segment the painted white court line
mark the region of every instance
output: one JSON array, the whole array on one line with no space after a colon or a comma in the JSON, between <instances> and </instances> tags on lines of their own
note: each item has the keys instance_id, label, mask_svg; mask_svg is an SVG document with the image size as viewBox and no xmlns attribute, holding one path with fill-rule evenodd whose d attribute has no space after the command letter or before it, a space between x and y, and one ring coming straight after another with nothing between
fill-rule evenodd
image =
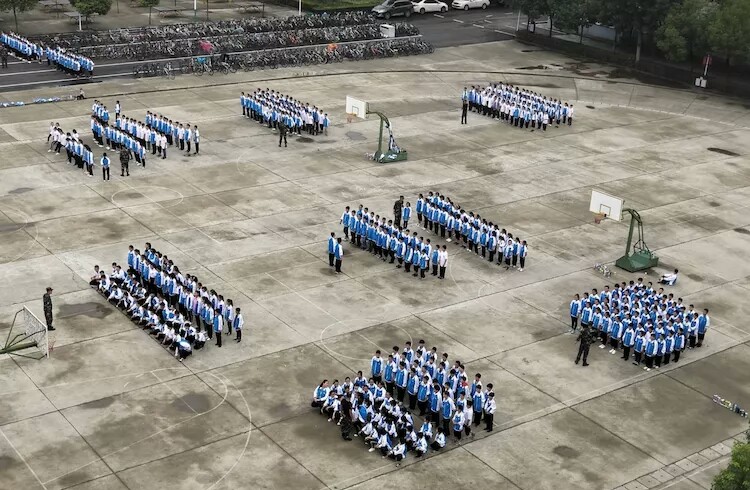
<instances>
[{"instance_id":1,"label":"painted white court line","mask_svg":"<svg viewBox=\"0 0 750 490\"><path fill-rule=\"evenodd\" d=\"M445 16L440 14L432 14L436 17L441 18L445 18Z\"/></svg>"},{"instance_id":2,"label":"painted white court line","mask_svg":"<svg viewBox=\"0 0 750 490\"><path fill-rule=\"evenodd\" d=\"M463 20L455 19L451 19L455 22L460 23L464 23L464 21Z\"/></svg>"},{"instance_id":3,"label":"painted white court line","mask_svg":"<svg viewBox=\"0 0 750 490\"><path fill-rule=\"evenodd\" d=\"M485 27L484 25L474 24L471 25L474 27L478 27L476 28L484 29Z\"/></svg>"}]
</instances>

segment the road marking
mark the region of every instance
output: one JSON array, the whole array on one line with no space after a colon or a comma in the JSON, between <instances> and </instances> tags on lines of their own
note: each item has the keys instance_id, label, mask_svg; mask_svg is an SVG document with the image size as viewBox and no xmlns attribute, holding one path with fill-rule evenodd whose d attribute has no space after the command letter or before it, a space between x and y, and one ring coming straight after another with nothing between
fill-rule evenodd
<instances>
[{"instance_id":1,"label":"road marking","mask_svg":"<svg viewBox=\"0 0 750 490\"><path fill-rule=\"evenodd\" d=\"M451 19L455 22L460 23L464 23L464 21L463 20L455 19Z\"/></svg>"},{"instance_id":2,"label":"road marking","mask_svg":"<svg viewBox=\"0 0 750 490\"><path fill-rule=\"evenodd\" d=\"M472 24L472 26L483 29L486 27L484 25Z\"/></svg>"},{"instance_id":3,"label":"road marking","mask_svg":"<svg viewBox=\"0 0 750 490\"><path fill-rule=\"evenodd\" d=\"M493 14L488 14L484 17L488 18L493 17Z\"/></svg>"},{"instance_id":4,"label":"road marking","mask_svg":"<svg viewBox=\"0 0 750 490\"><path fill-rule=\"evenodd\" d=\"M496 29L495 28L494 32L503 34L508 35L514 37L516 36L516 34Z\"/></svg>"},{"instance_id":5,"label":"road marking","mask_svg":"<svg viewBox=\"0 0 750 490\"><path fill-rule=\"evenodd\" d=\"M492 23L492 21L487 19L485 19L484 22L488 23Z\"/></svg>"},{"instance_id":6,"label":"road marking","mask_svg":"<svg viewBox=\"0 0 750 490\"><path fill-rule=\"evenodd\" d=\"M432 14L436 17L441 18L445 18L444 15L438 14Z\"/></svg>"}]
</instances>

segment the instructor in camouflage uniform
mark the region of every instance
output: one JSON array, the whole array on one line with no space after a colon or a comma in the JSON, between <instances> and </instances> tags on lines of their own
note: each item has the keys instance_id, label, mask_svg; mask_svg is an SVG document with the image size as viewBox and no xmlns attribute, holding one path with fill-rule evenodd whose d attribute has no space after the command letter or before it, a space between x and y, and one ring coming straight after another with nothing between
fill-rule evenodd
<instances>
[{"instance_id":1,"label":"instructor in camouflage uniform","mask_svg":"<svg viewBox=\"0 0 750 490\"><path fill-rule=\"evenodd\" d=\"M53 288L47 286L46 292L43 296L43 305L44 313L48 331L54 331L55 329L53 326L53 319L52 306L51 295Z\"/></svg>"},{"instance_id":2,"label":"instructor in camouflage uniform","mask_svg":"<svg viewBox=\"0 0 750 490\"><path fill-rule=\"evenodd\" d=\"M590 330L587 324L582 329L580 334L577 340L580 342L578 353L576 358L575 363L577 365L583 356L583 367L588 366L587 359L589 353L589 349L593 338Z\"/></svg>"}]
</instances>

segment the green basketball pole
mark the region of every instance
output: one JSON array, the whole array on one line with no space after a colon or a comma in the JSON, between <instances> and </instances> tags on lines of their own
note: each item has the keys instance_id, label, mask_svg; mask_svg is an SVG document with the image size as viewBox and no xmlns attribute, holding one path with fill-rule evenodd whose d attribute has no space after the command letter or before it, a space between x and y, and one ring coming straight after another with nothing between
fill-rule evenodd
<instances>
[{"instance_id":1,"label":"green basketball pole","mask_svg":"<svg viewBox=\"0 0 750 490\"><path fill-rule=\"evenodd\" d=\"M630 213L631 219L625 254L615 262L616 266L630 272L636 272L648 269L657 266L659 259L648 248L644 240L643 223L639 213L635 209L623 209L623 213ZM633 245L633 237L636 224L638 232L638 240Z\"/></svg>"}]
</instances>

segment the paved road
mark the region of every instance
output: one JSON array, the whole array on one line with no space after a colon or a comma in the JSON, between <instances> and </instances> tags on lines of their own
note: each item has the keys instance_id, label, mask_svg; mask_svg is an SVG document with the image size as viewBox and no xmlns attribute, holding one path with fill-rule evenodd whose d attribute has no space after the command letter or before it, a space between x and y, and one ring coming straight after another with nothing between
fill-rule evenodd
<instances>
[{"instance_id":1,"label":"paved road","mask_svg":"<svg viewBox=\"0 0 750 490\"><path fill-rule=\"evenodd\" d=\"M445 47L512 39L517 20L516 14L505 8L492 8L487 10L478 10L462 11L450 10L443 14L414 15L408 20L419 27L424 37L436 47ZM4 92L26 88L50 87L49 96L57 96L77 91L69 87L79 85L80 82L68 77L44 64L28 63L11 59L8 70L0 71L0 92ZM132 76L133 67L143 62L120 60L108 60L97 64L95 81L116 77Z\"/></svg>"}]
</instances>

